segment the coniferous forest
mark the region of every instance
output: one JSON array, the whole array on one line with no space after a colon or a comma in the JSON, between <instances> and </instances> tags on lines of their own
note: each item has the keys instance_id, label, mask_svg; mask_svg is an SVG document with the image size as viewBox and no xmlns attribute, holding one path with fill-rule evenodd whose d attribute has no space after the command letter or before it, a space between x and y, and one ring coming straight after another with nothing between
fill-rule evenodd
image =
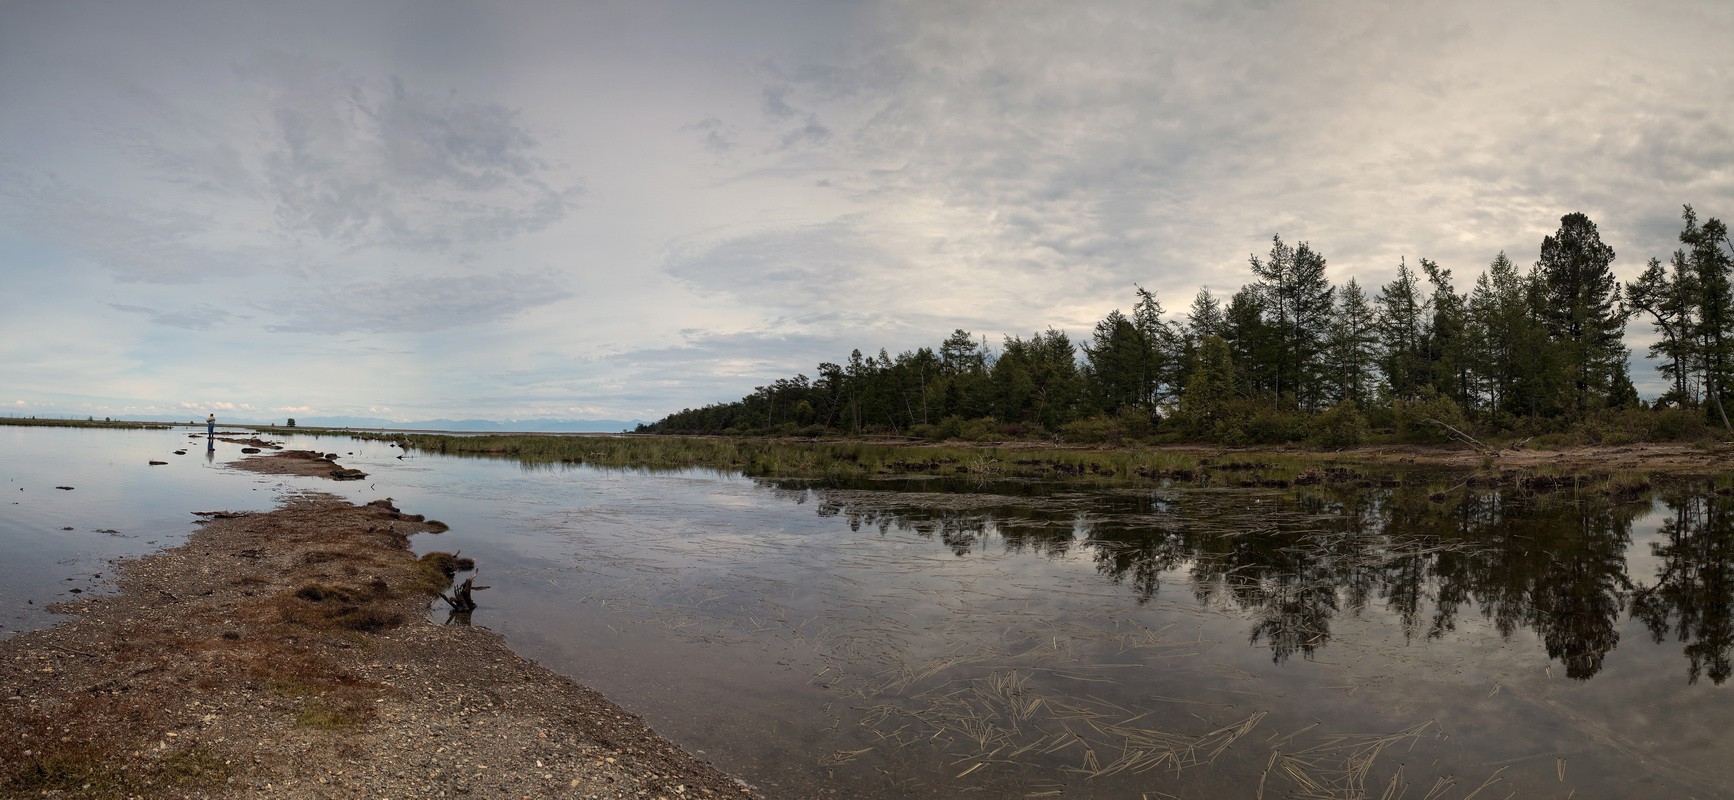
<instances>
[{"instance_id":1,"label":"coniferous forest","mask_svg":"<svg viewBox=\"0 0 1734 800\"><path fill-rule=\"evenodd\" d=\"M638 430L651 433L893 434L938 439L1055 438L1085 442L1156 440L1249 444L1303 442L1336 447L1383 435L1405 441L1437 441L1496 433L1563 438L1591 443L1679 439L1733 431L1726 408L1734 403L1734 247L1725 224L1685 206L1678 247L1666 261L1653 257L1635 280L1621 284L1611 270L1615 255L1586 214L1566 214L1527 270L1501 251L1470 284L1431 260L1399 261L1395 278L1379 288L1329 282L1324 254L1303 241L1293 246L1274 236L1267 254L1249 259L1254 280L1225 299L1200 289L1181 318L1170 316L1154 294L1135 285L1129 313L1111 310L1081 342L1053 328L993 345L960 329L932 348L864 355L857 349L842 363L821 363L815 374L775 380L739 400L678 412ZM1668 388L1651 403L1641 400L1632 383L1622 334L1629 320L1650 324L1657 337L1648 349Z\"/></svg>"}]
</instances>

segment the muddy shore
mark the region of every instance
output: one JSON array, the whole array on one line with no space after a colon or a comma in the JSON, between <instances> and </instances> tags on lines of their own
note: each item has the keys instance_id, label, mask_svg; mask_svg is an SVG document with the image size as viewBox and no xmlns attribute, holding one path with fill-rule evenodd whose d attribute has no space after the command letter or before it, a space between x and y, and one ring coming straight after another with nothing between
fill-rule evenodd
<instances>
[{"instance_id":1,"label":"muddy shore","mask_svg":"<svg viewBox=\"0 0 1734 800\"><path fill-rule=\"evenodd\" d=\"M242 797L716 798L754 796L746 786L676 747L602 696L513 653L495 633L463 624L437 625L426 618L428 603L450 586L453 558L433 552L419 560L409 549L409 536L436 534L444 525L397 509L386 499L358 506L335 496L313 493L293 496L271 513L196 512L204 523L183 545L120 564L116 594L87 597L58 606L66 621L0 643L0 797ZM334 462L317 454L273 453L239 461L237 467L337 478Z\"/></svg>"}]
</instances>

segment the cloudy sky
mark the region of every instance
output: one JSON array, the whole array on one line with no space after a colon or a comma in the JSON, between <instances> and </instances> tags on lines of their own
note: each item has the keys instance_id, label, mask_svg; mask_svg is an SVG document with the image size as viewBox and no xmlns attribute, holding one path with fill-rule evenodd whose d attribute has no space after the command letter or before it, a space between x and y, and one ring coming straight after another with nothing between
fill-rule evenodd
<instances>
[{"instance_id":1,"label":"cloudy sky","mask_svg":"<svg viewBox=\"0 0 1734 800\"><path fill-rule=\"evenodd\" d=\"M1203 284L1225 297L1248 280L1247 258L1277 234L1325 253L1333 281L1388 282L1400 257L1436 259L1466 287L1500 250L1526 265L1566 212L1589 213L1627 278L1674 248L1682 203L1707 216L1734 216L1734 3L1660 2L788 2L6 2L0 0L0 399L7 414L287 416L657 418L863 351L933 345L959 326L995 341L1055 326L1079 337L1142 283L1178 313Z\"/></svg>"}]
</instances>

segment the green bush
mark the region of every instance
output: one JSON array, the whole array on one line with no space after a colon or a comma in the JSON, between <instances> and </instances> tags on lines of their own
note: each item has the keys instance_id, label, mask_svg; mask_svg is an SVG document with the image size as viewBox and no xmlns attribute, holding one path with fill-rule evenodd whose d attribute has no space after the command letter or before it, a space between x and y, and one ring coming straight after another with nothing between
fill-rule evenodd
<instances>
[{"instance_id":1,"label":"green bush","mask_svg":"<svg viewBox=\"0 0 1734 800\"><path fill-rule=\"evenodd\" d=\"M1585 420L1581 427L1583 438L1592 444L1621 445L1644 441L1662 442L1699 440L1711 434L1712 428L1703 412L1696 410L1668 408L1652 410L1628 407L1602 411Z\"/></svg>"},{"instance_id":2,"label":"green bush","mask_svg":"<svg viewBox=\"0 0 1734 800\"><path fill-rule=\"evenodd\" d=\"M1304 413L1279 410L1269 406L1261 406L1245 418L1241 425L1248 442L1258 444L1279 444L1300 441L1306 439L1311 417Z\"/></svg>"},{"instance_id":3,"label":"green bush","mask_svg":"<svg viewBox=\"0 0 1734 800\"><path fill-rule=\"evenodd\" d=\"M1392 403L1392 413L1398 438L1403 441L1417 443L1437 443L1457 440L1439 422L1462 431L1467 428L1467 423L1459 406L1450 397L1439 395L1431 386L1423 388L1421 398L1410 400L1397 400Z\"/></svg>"},{"instance_id":4,"label":"green bush","mask_svg":"<svg viewBox=\"0 0 1734 800\"><path fill-rule=\"evenodd\" d=\"M1002 438L999 432L999 427L992 417L970 419L962 425L958 435L960 439L973 442L992 441Z\"/></svg>"},{"instance_id":5,"label":"green bush","mask_svg":"<svg viewBox=\"0 0 1734 800\"><path fill-rule=\"evenodd\" d=\"M910 436L930 441L940 441L946 438L945 432L940 426L926 423L919 423L912 426L908 432Z\"/></svg>"},{"instance_id":6,"label":"green bush","mask_svg":"<svg viewBox=\"0 0 1734 800\"><path fill-rule=\"evenodd\" d=\"M1368 434L1368 421L1352 400L1346 398L1314 419L1308 441L1316 446L1331 448L1351 447L1361 444Z\"/></svg>"},{"instance_id":7,"label":"green bush","mask_svg":"<svg viewBox=\"0 0 1734 800\"><path fill-rule=\"evenodd\" d=\"M1060 433L1063 440L1070 443L1101 444L1120 444L1126 437L1126 433L1119 419L1103 414L1099 414L1074 421L1062 426Z\"/></svg>"}]
</instances>

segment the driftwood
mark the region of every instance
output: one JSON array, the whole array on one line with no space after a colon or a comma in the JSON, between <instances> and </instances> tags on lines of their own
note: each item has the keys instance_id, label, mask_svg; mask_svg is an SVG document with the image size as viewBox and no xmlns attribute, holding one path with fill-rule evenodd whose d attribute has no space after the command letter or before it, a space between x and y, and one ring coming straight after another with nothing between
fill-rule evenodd
<instances>
[{"instance_id":1,"label":"driftwood","mask_svg":"<svg viewBox=\"0 0 1734 800\"><path fill-rule=\"evenodd\" d=\"M489 588L488 586L474 586L474 576L471 576L455 588L450 596L443 594L438 595L446 601L453 611L460 612L469 612L475 610L478 606L474 601L471 593Z\"/></svg>"},{"instance_id":2,"label":"driftwood","mask_svg":"<svg viewBox=\"0 0 1734 800\"><path fill-rule=\"evenodd\" d=\"M1445 429L1451 434L1481 451L1488 454L1497 454L1497 449L1489 447L1463 432L1439 420L1428 417L1424 419Z\"/></svg>"}]
</instances>

